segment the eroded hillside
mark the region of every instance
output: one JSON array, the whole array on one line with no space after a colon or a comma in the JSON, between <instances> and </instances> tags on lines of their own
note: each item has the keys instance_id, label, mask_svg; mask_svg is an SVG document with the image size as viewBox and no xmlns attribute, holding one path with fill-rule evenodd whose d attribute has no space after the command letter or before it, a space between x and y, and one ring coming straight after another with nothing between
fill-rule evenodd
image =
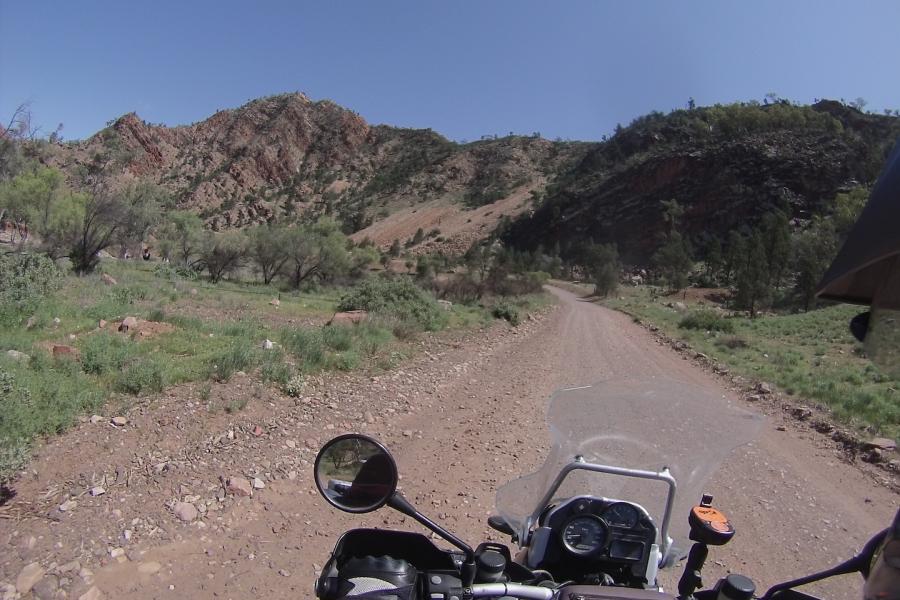
<instances>
[{"instance_id":1,"label":"eroded hillside","mask_svg":"<svg viewBox=\"0 0 900 600\"><path fill-rule=\"evenodd\" d=\"M198 212L212 229L218 230L295 217L307 213L331 213L339 217L348 233L357 232L390 215L430 201L451 207L453 212L503 199L523 189L533 189L576 163L589 148L588 144L550 142L541 138L510 137L457 145L430 130L418 130L370 125L357 114L328 101L313 102L301 94L289 94L257 100L235 110L221 111L201 123L171 128L147 123L131 112L87 140L55 148L50 161L65 171L77 183L79 174L101 163L107 165L104 173L118 185L140 178L162 185L174 194L180 206ZM397 232L403 238L413 232Z\"/></svg>"}]
</instances>

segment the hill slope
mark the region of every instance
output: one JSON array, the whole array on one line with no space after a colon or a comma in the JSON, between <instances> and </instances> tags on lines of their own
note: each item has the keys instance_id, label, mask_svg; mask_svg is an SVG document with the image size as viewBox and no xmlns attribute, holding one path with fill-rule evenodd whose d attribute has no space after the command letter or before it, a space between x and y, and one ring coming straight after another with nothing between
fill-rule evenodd
<instances>
[{"instance_id":1,"label":"hill slope","mask_svg":"<svg viewBox=\"0 0 900 600\"><path fill-rule=\"evenodd\" d=\"M313 102L301 94L288 94L257 100L237 109L221 111L201 123L173 128L148 124L131 112L85 141L58 147L51 161L71 175L101 160L116 159L107 174L118 186L139 178L167 187L181 206L200 213L212 229L239 227L310 213L332 213L340 218L348 232L355 232L399 209L436 199L461 211L464 205L479 205L500 199L523 187L532 187L575 163L590 147L583 143L554 143L538 138L510 137L461 145L430 131L368 125L360 116L329 101Z\"/></svg>"},{"instance_id":2,"label":"hill slope","mask_svg":"<svg viewBox=\"0 0 900 600\"><path fill-rule=\"evenodd\" d=\"M659 202L675 198L686 208L685 227L695 242L750 222L776 205L786 208L799 221L824 209L839 190L871 183L900 130L898 117L865 114L838 102L822 101L812 106L749 103L647 114L602 143L553 142L539 138L511 136L465 144L453 143L432 131L368 125L360 116L329 101L313 101L298 93L259 99L237 109L221 111L201 123L172 128L150 124L129 113L88 140L56 147L49 161L77 180L76 174L104 161L112 165L104 173L118 186L140 178L162 185L174 195L179 206L198 212L214 231L325 213L336 216L356 239L368 237L383 247L412 237L418 228L432 233L416 251L442 250L459 253L503 224L505 242L523 250L560 244L563 251L583 241L615 241L627 262L643 262L654 250L664 227Z\"/></svg>"},{"instance_id":3,"label":"hill slope","mask_svg":"<svg viewBox=\"0 0 900 600\"><path fill-rule=\"evenodd\" d=\"M583 241L616 242L626 262L645 262L658 245L664 226L660 202L676 198L686 210L683 221L687 234L697 242L752 222L774 207L786 208L790 216L801 221L824 210L839 191L873 182L900 131L900 118L865 114L837 102L822 101L812 106L796 106L784 103L763 106L756 104L720 106L644 116L604 143L594 146L579 164L559 178L538 210L518 220L505 236L507 243L525 250L561 244L563 251Z\"/></svg>"}]
</instances>

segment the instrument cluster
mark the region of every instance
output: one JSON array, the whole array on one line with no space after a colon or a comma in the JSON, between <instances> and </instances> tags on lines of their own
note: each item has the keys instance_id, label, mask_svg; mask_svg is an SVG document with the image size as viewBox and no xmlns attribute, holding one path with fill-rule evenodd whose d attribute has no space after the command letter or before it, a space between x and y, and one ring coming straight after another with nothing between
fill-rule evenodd
<instances>
[{"instance_id":1,"label":"instrument cluster","mask_svg":"<svg viewBox=\"0 0 900 600\"><path fill-rule=\"evenodd\" d=\"M575 557L630 563L641 561L647 554L656 537L656 529L651 519L644 509L632 503L587 497L573 498L554 508L547 518L547 525L558 533L557 539L564 552Z\"/></svg>"}]
</instances>

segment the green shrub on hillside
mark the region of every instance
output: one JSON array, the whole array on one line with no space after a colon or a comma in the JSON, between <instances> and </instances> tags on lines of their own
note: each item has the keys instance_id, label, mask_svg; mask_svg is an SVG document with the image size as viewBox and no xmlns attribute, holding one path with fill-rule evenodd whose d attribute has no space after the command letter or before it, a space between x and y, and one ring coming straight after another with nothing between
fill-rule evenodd
<instances>
[{"instance_id":1,"label":"green shrub on hillside","mask_svg":"<svg viewBox=\"0 0 900 600\"><path fill-rule=\"evenodd\" d=\"M81 363L83 371L89 374L104 375L120 372L133 354L133 342L127 338L104 331L86 337L80 345L81 355Z\"/></svg>"},{"instance_id":2,"label":"green shrub on hillside","mask_svg":"<svg viewBox=\"0 0 900 600\"><path fill-rule=\"evenodd\" d=\"M282 331L280 340L286 351L296 358L302 371L306 373L332 369L348 371L357 368L362 361L363 357L375 355L379 349L394 339L390 331L376 323L363 323L352 326L327 326L320 328L287 329Z\"/></svg>"},{"instance_id":3,"label":"green shrub on hillside","mask_svg":"<svg viewBox=\"0 0 900 600\"><path fill-rule=\"evenodd\" d=\"M0 481L7 479L27 461L30 442L36 436L60 433L72 424L76 416L96 409L106 397L106 393L100 389L80 369L75 361L55 361L44 354L34 354L27 365L18 364L0 365L0 471Z\"/></svg>"},{"instance_id":4,"label":"green shrub on hillside","mask_svg":"<svg viewBox=\"0 0 900 600\"><path fill-rule=\"evenodd\" d=\"M516 326L520 323L520 316L518 308L514 305L507 302L501 302L492 307L492 314L495 318L507 320L511 325Z\"/></svg>"},{"instance_id":5,"label":"green shrub on hillside","mask_svg":"<svg viewBox=\"0 0 900 600\"><path fill-rule=\"evenodd\" d=\"M414 326L420 330L433 331L443 328L447 321L447 316L432 296L407 279L388 280L374 279L363 283L341 297L337 307L338 311L365 310L374 315L397 319L403 323Z\"/></svg>"},{"instance_id":6,"label":"green shrub on hillside","mask_svg":"<svg viewBox=\"0 0 900 600\"><path fill-rule=\"evenodd\" d=\"M27 313L35 310L41 300L60 288L62 284L62 275L55 263L45 255L35 254L14 253L0 256L0 323L11 324Z\"/></svg>"},{"instance_id":7,"label":"green shrub on hillside","mask_svg":"<svg viewBox=\"0 0 900 600\"><path fill-rule=\"evenodd\" d=\"M139 395L145 393L157 393L163 390L167 383L165 368L159 361L149 358L140 358L126 366L116 379L115 387L118 391L134 395Z\"/></svg>"},{"instance_id":8,"label":"green shrub on hillside","mask_svg":"<svg viewBox=\"0 0 900 600\"><path fill-rule=\"evenodd\" d=\"M732 321L710 310L699 310L689 314L682 318L678 325L681 329L692 329L704 331L716 331L726 333L734 333L734 325Z\"/></svg>"},{"instance_id":9,"label":"green shrub on hillside","mask_svg":"<svg viewBox=\"0 0 900 600\"><path fill-rule=\"evenodd\" d=\"M237 339L223 352L213 357L209 362L209 377L218 381L227 381L235 373L239 371L248 371L256 365L256 357L255 350L247 339Z\"/></svg>"},{"instance_id":10,"label":"green shrub on hillside","mask_svg":"<svg viewBox=\"0 0 900 600\"><path fill-rule=\"evenodd\" d=\"M285 362L285 354L283 350L279 349L273 349L263 352L263 356L260 361L260 376L263 381L276 383L283 386L294 376L294 370L292 366Z\"/></svg>"}]
</instances>

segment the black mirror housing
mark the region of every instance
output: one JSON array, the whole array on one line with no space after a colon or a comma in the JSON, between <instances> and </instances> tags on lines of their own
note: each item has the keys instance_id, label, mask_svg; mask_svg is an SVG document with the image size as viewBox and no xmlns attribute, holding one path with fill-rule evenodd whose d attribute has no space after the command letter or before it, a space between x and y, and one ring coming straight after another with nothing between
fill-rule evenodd
<instances>
[{"instance_id":1,"label":"black mirror housing","mask_svg":"<svg viewBox=\"0 0 900 600\"><path fill-rule=\"evenodd\" d=\"M353 513L367 513L381 508L394 496L399 477L395 461L386 448L378 441L360 434L345 434L332 439L323 446L317 455L314 468L316 486L321 495L333 506L343 511Z\"/></svg>"}]
</instances>

